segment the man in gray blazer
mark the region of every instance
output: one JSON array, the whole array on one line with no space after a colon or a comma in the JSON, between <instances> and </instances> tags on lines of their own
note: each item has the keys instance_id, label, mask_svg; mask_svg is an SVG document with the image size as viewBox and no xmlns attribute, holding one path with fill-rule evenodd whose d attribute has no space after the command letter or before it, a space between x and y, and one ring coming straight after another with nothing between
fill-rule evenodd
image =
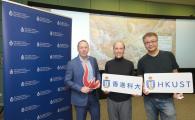
<instances>
[{"instance_id":1,"label":"man in gray blazer","mask_svg":"<svg viewBox=\"0 0 195 120\"><path fill-rule=\"evenodd\" d=\"M99 102L97 94L96 89L100 87L100 75L99 70L96 59L94 57L88 56L89 48L88 42L86 40L82 40L78 43L77 47L79 55L68 63L65 78L65 84L70 87L71 91L71 102L73 106L74 104L76 111L76 116L77 120L86 120L87 111L89 111L89 112L91 116L91 120L100 120L100 109Z\"/></svg>"}]
</instances>

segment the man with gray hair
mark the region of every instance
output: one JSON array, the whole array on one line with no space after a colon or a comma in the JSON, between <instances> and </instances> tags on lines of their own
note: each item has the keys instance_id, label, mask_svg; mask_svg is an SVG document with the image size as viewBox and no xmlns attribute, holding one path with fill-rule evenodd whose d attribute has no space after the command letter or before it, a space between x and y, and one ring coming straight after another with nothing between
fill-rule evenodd
<instances>
[{"instance_id":1,"label":"man with gray hair","mask_svg":"<svg viewBox=\"0 0 195 120\"><path fill-rule=\"evenodd\" d=\"M148 32L150 33L146 33L143 37L143 42L147 51L149 51L139 60L138 65L137 75L144 75L144 73L166 73L177 72L177 71L179 67L176 61L175 57L171 52L167 51L163 51L158 49L158 38L157 34L153 32ZM160 114L160 119L163 120L176 120L176 115L175 108L173 100L173 97L177 99L183 97L183 94L181 93L176 93L172 94L168 93L150 93L144 89L143 88L144 98L144 103L145 109L147 116L147 120L158 120Z\"/></svg>"}]
</instances>

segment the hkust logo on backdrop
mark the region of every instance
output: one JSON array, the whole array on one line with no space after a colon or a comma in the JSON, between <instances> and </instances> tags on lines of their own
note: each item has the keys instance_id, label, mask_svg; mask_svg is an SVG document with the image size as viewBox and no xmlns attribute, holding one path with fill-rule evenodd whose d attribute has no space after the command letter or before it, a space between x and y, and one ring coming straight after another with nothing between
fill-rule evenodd
<instances>
[{"instance_id":1,"label":"hkust logo on backdrop","mask_svg":"<svg viewBox=\"0 0 195 120\"><path fill-rule=\"evenodd\" d=\"M61 86L63 87L58 87L57 90L59 92L63 92L68 90L70 88L66 86Z\"/></svg>"},{"instance_id":2,"label":"hkust logo on backdrop","mask_svg":"<svg viewBox=\"0 0 195 120\"><path fill-rule=\"evenodd\" d=\"M36 19L37 22L50 23L53 21L48 18L43 17L39 16L37 16Z\"/></svg>"},{"instance_id":3,"label":"hkust logo on backdrop","mask_svg":"<svg viewBox=\"0 0 195 120\"><path fill-rule=\"evenodd\" d=\"M55 76L50 78L50 82L55 82L64 80L64 77L62 76Z\"/></svg>"},{"instance_id":4,"label":"hkust logo on backdrop","mask_svg":"<svg viewBox=\"0 0 195 120\"><path fill-rule=\"evenodd\" d=\"M25 13L20 12L11 10L9 12L9 16L14 17L25 19L29 18L31 16L29 16Z\"/></svg>"},{"instance_id":5,"label":"hkust logo on backdrop","mask_svg":"<svg viewBox=\"0 0 195 120\"><path fill-rule=\"evenodd\" d=\"M41 106L39 105L28 105L30 106L26 106L21 108L21 112L26 112L35 110L39 108Z\"/></svg>"},{"instance_id":6,"label":"hkust logo on backdrop","mask_svg":"<svg viewBox=\"0 0 195 120\"><path fill-rule=\"evenodd\" d=\"M70 25L66 22L62 21L57 21L57 25L60 26L64 27L68 27Z\"/></svg>"},{"instance_id":7,"label":"hkust logo on backdrop","mask_svg":"<svg viewBox=\"0 0 195 120\"><path fill-rule=\"evenodd\" d=\"M38 30L34 28L22 27L20 29L21 34L22 33L26 33L35 34L39 32Z\"/></svg>"},{"instance_id":8,"label":"hkust logo on backdrop","mask_svg":"<svg viewBox=\"0 0 195 120\"><path fill-rule=\"evenodd\" d=\"M62 43L58 43L57 46L57 48L69 48L70 46L68 44Z\"/></svg>"},{"instance_id":9,"label":"hkust logo on backdrop","mask_svg":"<svg viewBox=\"0 0 195 120\"><path fill-rule=\"evenodd\" d=\"M32 43L30 43L26 41L15 41L11 40L8 42L9 46L13 47L11 46L16 47L14 46L19 47L25 47L30 45Z\"/></svg>"},{"instance_id":10,"label":"hkust logo on backdrop","mask_svg":"<svg viewBox=\"0 0 195 120\"><path fill-rule=\"evenodd\" d=\"M51 100L50 99L50 104L55 104L61 102L65 101L64 100L64 98L58 97L60 98L55 98Z\"/></svg>"},{"instance_id":11,"label":"hkust logo on backdrop","mask_svg":"<svg viewBox=\"0 0 195 120\"><path fill-rule=\"evenodd\" d=\"M52 68L48 66L44 67L37 67L37 70L35 71L40 72L46 72L52 70Z\"/></svg>"},{"instance_id":12,"label":"hkust logo on backdrop","mask_svg":"<svg viewBox=\"0 0 195 120\"><path fill-rule=\"evenodd\" d=\"M45 112L47 113L39 114L37 116L37 120L44 119L45 119L52 115L54 113L50 112Z\"/></svg>"},{"instance_id":13,"label":"hkust logo on backdrop","mask_svg":"<svg viewBox=\"0 0 195 120\"><path fill-rule=\"evenodd\" d=\"M52 46L52 44L48 42L37 42L36 45L37 47L44 48L48 48Z\"/></svg>"},{"instance_id":14,"label":"hkust logo on backdrop","mask_svg":"<svg viewBox=\"0 0 195 120\"><path fill-rule=\"evenodd\" d=\"M30 54L26 55L27 54L22 54L20 58L22 61L27 60L36 60L40 58L39 56L34 54Z\"/></svg>"},{"instance_id":15,"label":"hkust logo on backdrop","mask_svg":"<svg viewBox=\"0 0 195 120\"><path fill-rule=\"evenodd\" d=\"M10 75L19 74L25 74L31 71L31 70L24 68L20 68L18 69L10 69L9 72Z\"/></svg>"},{"instance_id":16,"label":"hkust logo on backdrop","mask_svg":"<svg viewBox=\"0 0 195 120\"><path fill-rule=\"evenodd\" d=\"M62 59L64 56L60 54L52 54L50 55L49 56L49 57L51 60L56 59L54 60L58 59Z\"/></svg>"},{"instance_id":17,"label":"hkust logo on backdrop","mask_svg":"<svg viewBox=\"0 0 195 120\"><path fill-rule=\"evenodd\" d=\"M67 65L59 65L55 68L60 71L61 70L66 70Z\"/></svg>"},{"instance_id":18,"label":"hkust logo on backdrop","mask_svg":"<svg viewBox=\"0 0 195 120\"><path fill-rule=\"evenodd\" d=\"M48 89L50 90L46 90L38 91L36 95L38 96L42 96L47 95L53 92L51 91L53 90Z\"/></svg>"},{"instance_id":19,"label":"hkust logo on backdrop","mask_svg":"<svg viewBox=\"0 0 195 120\"><path fill-rule=\"evenodd\" d=\"M70 109L70 106L64 106L59 108L58 107L57 112L61 112L66 111Z\"/></svg>"},{"instance_id":20,"label":"hkust logo on backdrop","mask_svg":"<svg viewBox=\"0 0 195 120\"><path fill-rule=\"evenodd\" d=\"M10 97L10 102L13 102L22 101L27 99L32 96L28 94L21 94L23 95L14 96Z\"/></svg>"},{"instance_id":21,"label":"hkust logo on backdrop","mask_svg":"<svg viewBox=\"0 0 195 120\"><path fill-rule=\"evenodd\" d=\"M50 34L49 32L50 36L58 37L60 37L64 36L64 34L60 32L53 31L50 31Z\"/></svg>"},{"instance_id":22,"label":"hkust logo on backdrop","mask_svg":"<svg viewBox=\"0 0 195 120\"><path fill-rule=\"evenodd\" d=\"M25 80L24 82L24 79L21 83L21 87L25 87L34 86L40 83L40 81L36 80Z\"/></svg>"}]
</instances>

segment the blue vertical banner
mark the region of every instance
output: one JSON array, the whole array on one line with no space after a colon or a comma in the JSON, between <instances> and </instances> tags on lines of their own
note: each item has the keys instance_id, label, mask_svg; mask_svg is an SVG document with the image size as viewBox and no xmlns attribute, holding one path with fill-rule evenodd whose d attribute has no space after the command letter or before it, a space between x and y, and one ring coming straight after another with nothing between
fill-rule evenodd
<instances>
[{"instance_id":1,"label":"blue vertical banner","mask_svg":"<svg viewBox=\"0 0 195 120\"><path fill-rule=\"evenodd\" d=\"M4 104L5 108L4 115L5 120L72 120L72 110L70 102L70 92L68 88L64 85L64 80L67 62L71 59L71 37L72 19L60 16L34 8L13 2L9 1L3 1L2 4L3 32L3 42L4 76Z\"/></svg>"}]
</instances>

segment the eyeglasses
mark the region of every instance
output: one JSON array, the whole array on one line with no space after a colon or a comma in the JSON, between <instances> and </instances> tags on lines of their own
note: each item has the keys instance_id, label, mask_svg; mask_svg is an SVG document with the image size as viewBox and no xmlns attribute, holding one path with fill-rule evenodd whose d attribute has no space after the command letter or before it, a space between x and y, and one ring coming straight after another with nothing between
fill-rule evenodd
<instances>
[{"instance_id":1,"label":"eyeglasses","mask_svg":"<svg viewBox=\"0 0 195 120\"><path fill-rule=\"evenodd\" d=\"M157 40L153 41L147 42L144 42L145 45L149 45L150 43L153 44L157 42Z\"/></svg>"}]
</instances>

